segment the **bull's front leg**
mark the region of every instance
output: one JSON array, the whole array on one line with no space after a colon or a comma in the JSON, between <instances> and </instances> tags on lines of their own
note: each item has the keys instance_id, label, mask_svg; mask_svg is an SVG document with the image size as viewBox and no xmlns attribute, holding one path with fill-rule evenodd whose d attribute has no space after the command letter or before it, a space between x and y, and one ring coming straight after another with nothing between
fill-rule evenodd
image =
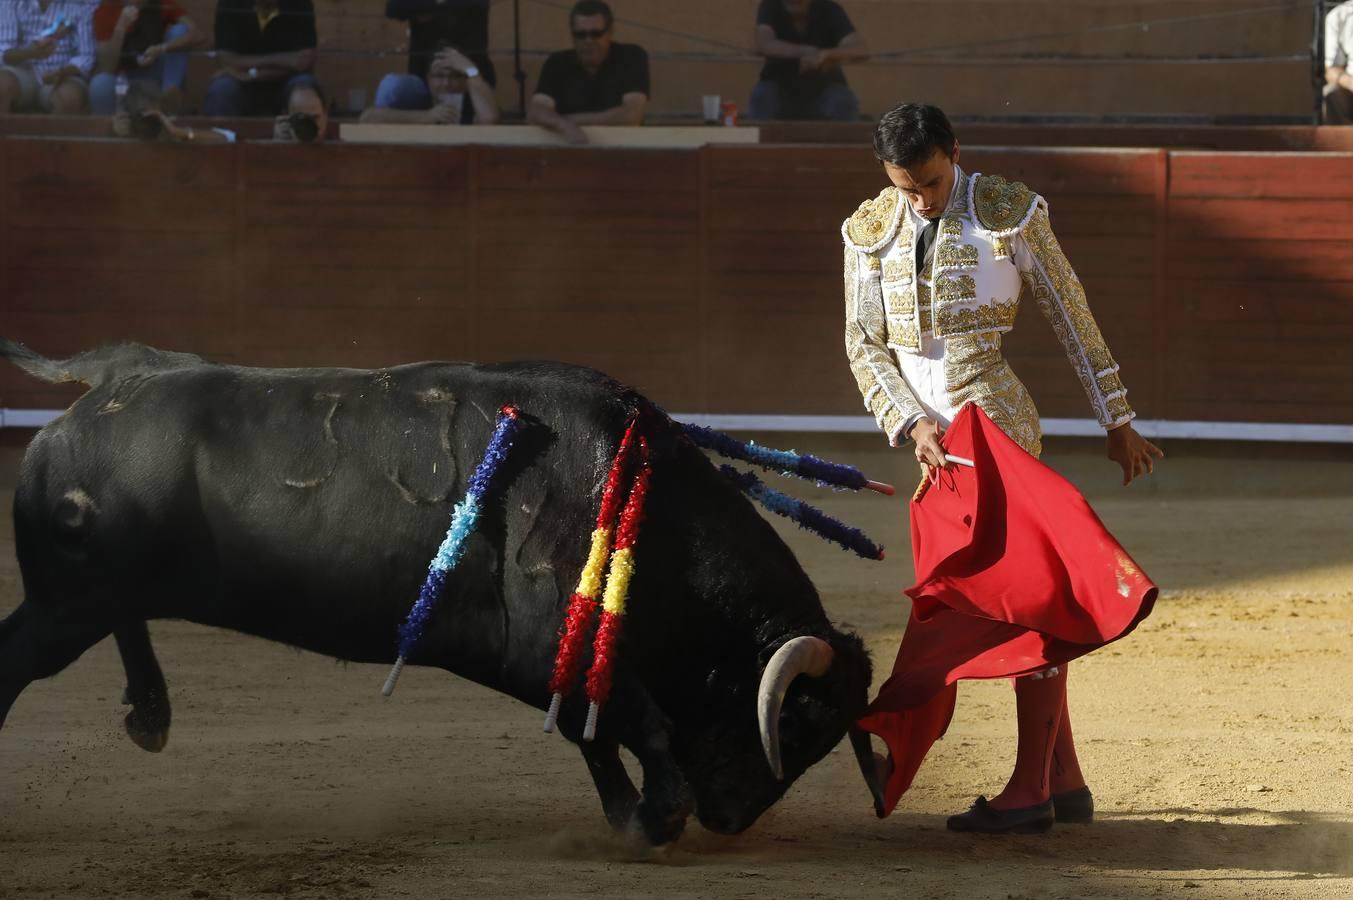
<instances>
[{"instance_id":1,"label":"bull's front leg","mask_svg":"<svg viewBox=\"0 0 1353 900\"><path fill-rule=\"evenodd\" d=\"M624 830L629 826L634 817L640 798L619 756L619 745L615 740L583 742L580 748L600 797L607 820L614 830Z\"/></svg>"},{"instance_id":2,"label":"bull's front leg","mask_svg":"<svg viewBox=\"0 0 1353 900\"><path fill-rule=\"evenodd\" d=\"M139 621L118 627L114 633L128 683L122 700L133 707L124 720L127 735L140 747L150 752L160 752L166 746L171 719L171 707L163 674L151 645L146 621Z\"/></svg>"},{"instance_id":3,"label":"bull's front leg","mask_svg":"<svg viewBox=\"0 0 1353 900\"><path fill-rule=\"evenodd\" d=\"M682 771L671 753L670 721L654 708L652 716L648 717L637 740L625 744L638 760L643 770L643 789L631 826L637 826L653 845L660 846L676 840L684 830L685 824L694 807L693 796Z\"/></svg>"},{"instance_id":4,"label":"bull's front leg","mask_svg":"<svg viewBox=\"0 0 1353 900\"><path fill-rule=\"evenodd\" d=\"M656 847L670 843L680 836L695 803L683 773L671 751L671 723L643 687L628 679L618 679L610 700L602 711L596 738L591 742L581 741L585 703L566 704L558 723L562 733L581 748L599 792L607 818L613 827L634 833ZM635 791L617 752L621 744L635 756L643 771L642 791Z\"/></svg>"},{"instance_id":5,"label":"bull's front leg","mask_svg":"<svg viewBox=\"0 0 1353 900\"><path fill-rule=\"evenodd\" d=\"M602 727L610 726L614 732L599 731L598 738L618 739L636 758L643 770L642 790L628 828L640 832L654 847L671 843L681 835L695 804L685 776L672 753L672 723L643 687L629 680L619 683L611 703L602 712Z\"/></svg>"}]
</instances>

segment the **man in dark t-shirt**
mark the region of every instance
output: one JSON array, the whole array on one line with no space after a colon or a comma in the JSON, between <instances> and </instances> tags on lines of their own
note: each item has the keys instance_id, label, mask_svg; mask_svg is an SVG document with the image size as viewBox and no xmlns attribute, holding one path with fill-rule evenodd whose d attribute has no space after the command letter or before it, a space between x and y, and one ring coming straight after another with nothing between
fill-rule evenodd
<instances>
[{"instance_id":1,"label":"man in dark t-shirt","mask_svg":"<svg viewBox=\"0 0 1353 900\"><path fill-rule=\"evenodd\" d=\"M860 117L859 100L847 84L840 65L867 58L867 50L845 11L835 0L761 0L757 15L756 48L766 61L751 97L749 112L752 119L803 119L853 121Z\"/></svg>"},{"instance_id":2,"label":"man in dark t-shirt","mask_svg":"<svg viewBox=\"0 0 1353 900\"><path fill-rule=\"evenodd\" d=\"M215 38L218 61L222 67L209 83L203 109L207 116L277 115L284 109L292 92L301 86L316 84L312 72L316 57L317 38L312 0L218 0L215 19Z\"/></svg>"},{"instance_id":3,"label":"man in dark t-shirt","mask_svg":"<svg viewBox=\"0 0 1353 900\"><path fill-rule=\"evenodd\" d=\"M612 42L614 17L608 5L600 0L579 0L571 10L570 21L575 49L550 54L543 66L536 92L529 103L527 121L555 131L571 143L587 143L582 125L641 125L648 100L650 85L647 53L639 46Z\"/></svg>"}]
</instances>

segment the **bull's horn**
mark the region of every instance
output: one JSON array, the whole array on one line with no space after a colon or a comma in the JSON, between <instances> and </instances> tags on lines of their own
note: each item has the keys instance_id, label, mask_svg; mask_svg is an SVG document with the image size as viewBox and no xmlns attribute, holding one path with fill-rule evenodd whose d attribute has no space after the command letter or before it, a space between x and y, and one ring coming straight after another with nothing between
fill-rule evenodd
<instances>
[{"instance_id":1,"label":"bull's horn","mask_svg":"<svg viewBox=\"0 0 1353 900\"><path fill-rule=\"evenodd\" d=\"M764 751L771 769L778 779L783 778L779 732L779 718L787 691L794 679L801 675L820 677L828 672L832 664L834 651L829 643L814 636L799 636L785 643L773 656L763 672L758 693L758 722Z\"/></svg>"},{"instance_id":2,"label":"bull's horn","mask_svg":"<svg viewBox=\"0 0 1353 900\"><path fill-rule=\"evenodd\" d=\"M884 818L887 814L885 806L885 794L888 777L886 760L874 752L869 734L853 724L849 728L849 738L863 777L870 792L874 805L875 813L878 818Z\"/></svg>"}]
</instances>

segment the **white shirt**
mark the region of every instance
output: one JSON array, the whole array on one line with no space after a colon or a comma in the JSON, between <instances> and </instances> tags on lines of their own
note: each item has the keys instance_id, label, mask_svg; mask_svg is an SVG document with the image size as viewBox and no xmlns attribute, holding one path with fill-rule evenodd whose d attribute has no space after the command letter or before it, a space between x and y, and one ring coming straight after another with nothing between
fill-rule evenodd
<instances>
[{"instance_id":1,"label":"white shirt","mask_svg":"<svg viewBox=\"0 0 1353 900\"><path fill-rule=\"evenodd\" d=\"M1327 68L1333 66L1348 69L1353 52L1353 0L1338 5L1327 14L1325 22L1325 64Z\"/></svg>"},{"instance_id":2,"label":"white shirt","mask_svg":"<svg viewBox=\"0 0 1353 900\"><path fill-rule=\"evenodd\" d=\"M44 59L32 60L26 64L40 77L68 65L76 67L88 78L95 61L95 42L93 34L94 3L84 0L53 0L44 10L38 0L0 0L0 60L4 51L22 48L35 43L41 33L60 19L69 19L74 26L73 30L58 41L54 52Z\"/></svg>"}]
</instances>

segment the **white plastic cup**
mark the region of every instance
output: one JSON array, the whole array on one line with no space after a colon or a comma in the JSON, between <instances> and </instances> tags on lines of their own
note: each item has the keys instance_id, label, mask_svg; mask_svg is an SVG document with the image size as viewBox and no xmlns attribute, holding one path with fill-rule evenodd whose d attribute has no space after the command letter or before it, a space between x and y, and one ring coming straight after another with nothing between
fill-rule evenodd
<instances>
[{"instance_id":1,"label":"white plastic cup","mask_svg":"<svg viewBox=\"0 0 1353 900\"><path fill-rule=\"evenodd\" d=\"M720 121L721 115L721 95L703 95L702 100L703 118L706 123L716 124Z\"/></svg>"},{"instance_id":2,"label":"white plastic cup","mask_svg":"<svg viewBox=\"0 0 1353 900\"><path fill-rule=\"evenodd\" d=\"M453 111L453 124L459 124L462 116L466 97L465 93L446 93L437 95L436 101L438 105L447 107Z\"/></svg>"}]
</instances>

